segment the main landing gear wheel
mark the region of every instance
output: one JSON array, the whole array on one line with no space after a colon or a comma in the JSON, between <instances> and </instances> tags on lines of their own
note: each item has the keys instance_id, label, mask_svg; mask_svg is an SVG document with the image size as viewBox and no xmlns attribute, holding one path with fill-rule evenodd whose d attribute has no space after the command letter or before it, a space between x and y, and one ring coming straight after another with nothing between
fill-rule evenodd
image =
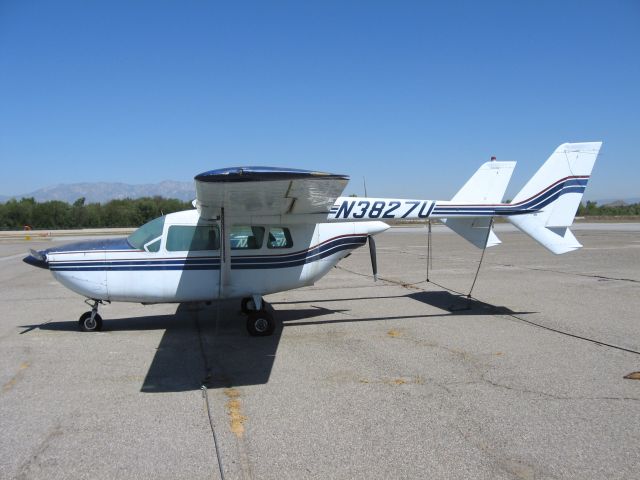
<instances>
[{"instance_id":1,"label":"main landing gear wheel","mask_svg":"<svg viewBox=\"0 0 640 480\"><path fill-rule=\"evenodd\" d=\"M241 309L242 313L247 314L251 313L256 311L256 308L254 299L250 297L246 297L241 300Z\"/></svg>"},{"instance_id":2,"label":"main landing gear wheel","mask_svg":"<svg viewBox=\"0 0 640 480\"><path fill-rule=\"evenodd\" d=\"M100 331L102 328L102 319L100 315L96 313L92 319L92 311L83 313L79 320L79 326L81 330L87 332Z\"/></svg>"},{"instance_id":3,"label":"main landing gear wheel","mask_svg":"<svg viewBox=\"0 0 640 480\"><path fill-rule=\"evenodd\" d=\"M267 336L272 335L275 329L275 321L272 315L268 312L264 310L259 310L261 311L249 312L247 320L247 327L248 333L252 336Z\"/></svg>"}]
</instances>

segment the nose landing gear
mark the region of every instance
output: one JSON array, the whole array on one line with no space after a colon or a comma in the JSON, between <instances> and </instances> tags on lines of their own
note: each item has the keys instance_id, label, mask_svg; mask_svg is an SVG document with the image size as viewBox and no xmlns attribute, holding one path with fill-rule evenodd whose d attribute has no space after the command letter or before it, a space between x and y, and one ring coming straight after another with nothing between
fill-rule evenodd
<instances>
[{"instance_id":1,"label":"nose landing gear","mask_svg":"<svg viewBox=\"0 0 640 480\"><path fill-rule=\"evenodd\" d=\"M102 319L98 313L98 305L104 303L100 300L90 300L88 299L84 302L90 305L93 303L91 311L86 312L82 314L79 320L79 327L81 331L89 332L100 331L102 328Z\"/></svg>"}]
</instances>

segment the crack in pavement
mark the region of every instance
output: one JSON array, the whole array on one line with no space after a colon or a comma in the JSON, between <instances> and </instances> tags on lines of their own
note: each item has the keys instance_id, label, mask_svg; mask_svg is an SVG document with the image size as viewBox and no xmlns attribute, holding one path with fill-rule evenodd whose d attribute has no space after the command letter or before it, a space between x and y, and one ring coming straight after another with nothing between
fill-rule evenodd
<instances>
[{"instance_id":1,"label":"crack in pavement","mask_svg":"<svg viewBox=\"0 0 640 480\"><path fill-rule=\"evenodd\" d=\"M514 267L514 265L510 264L494 263L490 263L491 265L498 266L516 268L520 268L528 270L545 272L554 273L565 275L599 279L606 280L617 281L621 281L635 283L640 283L640 280L618 277L610 277L602 275L594 274L589 274L573 272L569 272L558 270L536 267L530 267L522 266Z\"/></svg>"},{"instance_id":2,"label":"crack in pavement","mask_svg":"<svg viewBox=\"0 0 640 480\"><path fill-rule=\"evenodd\" d=\"M472 438L472 432L465 433L458 424L452 424L456 431L465 442L481 451L486 456L490 458L495 466L500 470L512 476L513 478L521 480L532 480L542 476L546 478L559 478L544 471L544 475L540 472L536 472L536 468L532 465L519 460L515 460L504 455L497 451L484 441ZM482 433L482 428L478 423L477 427Z\"/></svg>"},{"instance_id":3,"label":"crack in pavement","mask_svg":"<svg viewBox=\"0 0 640 480\"><path fill-rule=\"evenodd\" d=\"M19 467L15 478L19 480L25 479L24 480L34 477L31 473L32 467L39 467L41 466L43 454L47 451L49 447L55 439L63 434L62 428L60 424L54 426L36 448L32 454Z\"/></svg>"},{"instance_id":4,"label":"crack in pavement","mask_svg":"<svg viewBox=\"0 0 640 480\"><path fill-rule=\"evenodd\" d=\"M605 400L628 401L640 401L640 398L630 397L592 397L570 396L554 394L538 390L530 389L504 384L488 379L482 374L479 381L459 382L454 382L446 383L443 385L452 386L461 386L485 384L493 387L521 393L530 394L548 398L554 400L574 400L578 401L583 400Z\"/></svg>"}]
</instances>

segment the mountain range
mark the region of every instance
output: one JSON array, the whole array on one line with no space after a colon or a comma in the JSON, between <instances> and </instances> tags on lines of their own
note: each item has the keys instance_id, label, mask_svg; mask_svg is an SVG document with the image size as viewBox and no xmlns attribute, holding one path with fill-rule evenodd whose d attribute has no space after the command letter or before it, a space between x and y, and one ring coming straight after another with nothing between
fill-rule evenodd
<instances>
[{"instance_id":1,"label":"mountain range","mask_svg":"<svg viewBox=\"0 0 640 480\"><path fill-rule=\"evenodd\" d=\"M59 200L71 203L84 196L87 203L104 203L114 199L135 198L159 196L167 198L175 198L185 201L195 200L195 189L194 182L164 181L156 184L150 184L134 185L122 183L101 182L89 183L60 184L39 189L29 193L11 196L0 195L0 203L13 198L17 199L33 197L37 201L41 202L53 200Z\"/></svg>"}]
</instances>

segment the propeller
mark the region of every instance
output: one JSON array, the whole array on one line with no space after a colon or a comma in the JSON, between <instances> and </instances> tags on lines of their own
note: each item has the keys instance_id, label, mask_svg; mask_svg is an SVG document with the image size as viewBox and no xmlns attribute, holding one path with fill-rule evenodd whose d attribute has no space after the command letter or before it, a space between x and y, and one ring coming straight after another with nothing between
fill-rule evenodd
<instances>
[{"instance_id":1,"label":"propeller","mask_svg":"<svg viewBox=\"0 0 640 480\"><path fill-rule=\"evenodd\" d=\"M376 250L375 241L372 235L368 235L368 241L371 259L372 269L373 273L374 281L377 281L377 265Z\"/></svg>"}]
</instances>

